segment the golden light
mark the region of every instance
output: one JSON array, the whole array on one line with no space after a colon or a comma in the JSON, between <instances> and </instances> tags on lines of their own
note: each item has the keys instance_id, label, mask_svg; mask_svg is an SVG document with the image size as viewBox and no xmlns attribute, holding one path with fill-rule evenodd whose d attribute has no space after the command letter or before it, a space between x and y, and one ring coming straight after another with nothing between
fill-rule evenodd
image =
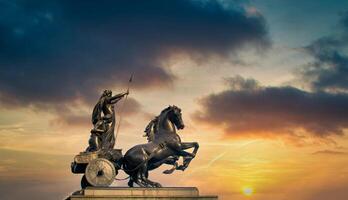
<instances>
[{"instance_id":1,"label":"golden light","mask_svg":"<svg viewBox=\"0 0 348 200\"><path fill-rule=\"evenodd\" d=\"M242 190L243 194L246 196L251 196L252 195L254 191L253 188L249 187L244 187Z\"/></svg>"}]
</instances>

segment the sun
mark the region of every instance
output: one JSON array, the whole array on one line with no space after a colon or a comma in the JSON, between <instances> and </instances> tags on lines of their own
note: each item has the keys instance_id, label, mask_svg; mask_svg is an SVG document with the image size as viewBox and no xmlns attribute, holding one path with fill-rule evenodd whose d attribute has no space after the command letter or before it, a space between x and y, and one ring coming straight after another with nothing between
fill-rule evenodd
<instances>
[{"instance_id":1,"label":"sun","mask_svg":"<svg viewBox=\"0 0 348 200\"><path fill-rule=\"evenodd\" d=\"M252 195L254 191L253 188L249 187L244 187L242 190L243 194L246 196L251 196Z\"/></svg>"}]
</instances>

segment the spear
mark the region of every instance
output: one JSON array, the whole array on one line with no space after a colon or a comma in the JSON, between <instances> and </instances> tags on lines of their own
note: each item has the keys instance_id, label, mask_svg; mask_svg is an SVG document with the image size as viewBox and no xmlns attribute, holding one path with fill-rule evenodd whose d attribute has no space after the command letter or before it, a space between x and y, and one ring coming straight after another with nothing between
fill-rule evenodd
<instances>
[{"instance_id":1,"label":"spear","mask_svg":"<svg viewBox=\"0 0 348 200\"><path fill-rule=\"evenodd\" d=\"M126 96L123 102L122 106L120 110L120 114L119 121L116 131L115 138L115 144L117 140L116 140L118 135L122 119L122 116L123 110L125 106L126 101L128 96L128 94L126 94ZM131 81L132 83L133 77L133 73L132 73L128 82L127 89L127 93L129 92L130 86Z\"/></svg>"}]
</instances>

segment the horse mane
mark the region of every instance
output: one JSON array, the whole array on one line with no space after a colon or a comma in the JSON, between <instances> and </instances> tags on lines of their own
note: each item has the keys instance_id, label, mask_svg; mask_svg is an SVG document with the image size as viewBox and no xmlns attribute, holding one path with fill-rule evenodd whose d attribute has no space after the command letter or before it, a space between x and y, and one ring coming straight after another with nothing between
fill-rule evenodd
<instances>
[{"instance_id":1,"label":"horse mane","mask_svg":"<svg viewBox=\"0 0 348 200\"><path fill-rule=\"evenodd\" d=\"M167 108L163 109L158 117L164 113L170 110L171 108L172 110L172 106L168 106Z\"/></svg>"},{"instance_id":2,"label":"horse mane","mask_svg":"<svg viewBox=\"0 0 348 200\"><path fill-rule=\"evenodd\" d=\"M144 131L145 133L144 137L147 137L147 139L149 142L154 140L154 136L156 129L158 118L159 117L154 117L156 118L152 119L146 127Z\"/></svg>"},{"instance_id":3,"label":"horse mane","mask_svg":"<svg viewBox=\"0 0 348 200\"><path fill-rule=\"evenodd\" d=\"M144 137L147 137L147 140L150 142L154 140L154 135L156 134L157 130L157 126L158 126L157 124L160 117L162 115L167 112L174 107L170 106L166 107L168 108L163 109L159 115L155 117L149 122L144 131L145 133Z\"/></svg>"}]
</instances>

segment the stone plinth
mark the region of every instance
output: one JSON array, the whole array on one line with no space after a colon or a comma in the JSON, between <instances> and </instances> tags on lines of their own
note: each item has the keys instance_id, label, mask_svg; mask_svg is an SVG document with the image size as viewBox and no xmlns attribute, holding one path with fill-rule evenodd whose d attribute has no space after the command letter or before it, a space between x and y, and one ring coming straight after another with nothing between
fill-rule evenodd
<instances>
[{"instance_id":1,"label":"stone plinth","mask_svg":"<svg viewBox=\"0 0 348 200\"><path fill-rule=\"evenodd\" d=\"M175 187L153 188L139 188L117 187L110 187L102 188L94 187L90 187L83 190L76 192L70 196L67 200L139 200L143 199L148 200L216 200L219 198L216 196L200 196L197 188L193 187Z\"/></svg>"}]
</instances>

